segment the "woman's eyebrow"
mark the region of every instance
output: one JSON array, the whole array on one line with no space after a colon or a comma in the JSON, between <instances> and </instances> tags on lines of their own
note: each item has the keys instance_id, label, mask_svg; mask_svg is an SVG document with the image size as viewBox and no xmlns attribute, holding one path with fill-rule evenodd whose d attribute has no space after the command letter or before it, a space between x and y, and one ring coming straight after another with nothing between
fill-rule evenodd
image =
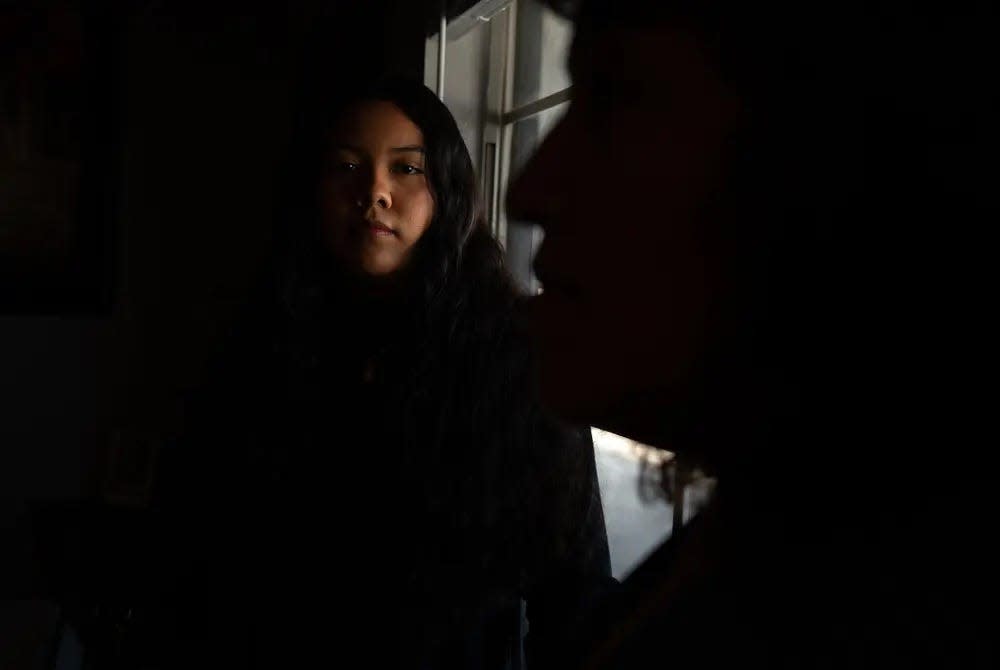
<instances>
[{"instance_id":1,"label":"woman's eyebrow","mask_svg":"<svg viewBox=\"0 0 1000 670\"><path fill-rule=\"evenodd\" d=\"M394 147L389 149L390 152L399 153L411 152L415 153L426 154L426 150L425 147L417 145L408 145L406 146ZM344 142L337 142L333 144L333 150L339 150L348 151L359 154L363 154L367 153L361 148Z\"/></svg>"}]
</instances>

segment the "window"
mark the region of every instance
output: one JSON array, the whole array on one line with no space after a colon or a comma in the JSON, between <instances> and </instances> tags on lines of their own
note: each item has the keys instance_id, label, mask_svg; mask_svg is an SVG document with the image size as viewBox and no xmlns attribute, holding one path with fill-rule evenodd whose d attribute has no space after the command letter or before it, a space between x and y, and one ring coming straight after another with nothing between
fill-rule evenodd
<instances>
[{"instance_id":1,"label":"window","mask_svg":"<svg viewBox=\"0 0 1000 670\"><path fill-rule=\"evenodd\" d=\"M525 291L536 294L541 288L531 269L531 261L543 238L539 227L508 219L504 207L507 183L517 174L567 109L572 91L565 62L572 39L572 24L537 0L483 0L446 24L443 59L440 49L440 34L428 39L425 54L425 83L440 94L457 121L478 172L489 224L505 249L512 274ZM592 429L614 576L620 579L632 571L645 556L669 536L673 523L686 521L709 496L713 482L704 478L692 482L690 474L670 467L673 455L597 429ZM677 509L657 493L662 471L672 478L680 477L681 503ZM443 70L443 84L439 89L439 75Z\"/></svg>"},{"instance_id":2,"label":"window","mask_svg":"<svg viewBox=\"0 0 1000 670\"><path fill-rule=\"evenodd\" d=\"M565 111L570 95L570 83L565 63L572 36L572 24L536 0L486 0L476 4L448 24L445 35L443 91L438 88L440 36L428 39L425 61L425 83L433 89L441 91L445 102L457 120L479 175L489 222L494 233L507 251L509 267L523 289L534 294L540 288L531 271L531 260L541 241L540 231L536 227L508 220L504 208L507 182L519 170Z\"/></svg>"}]
</instances>

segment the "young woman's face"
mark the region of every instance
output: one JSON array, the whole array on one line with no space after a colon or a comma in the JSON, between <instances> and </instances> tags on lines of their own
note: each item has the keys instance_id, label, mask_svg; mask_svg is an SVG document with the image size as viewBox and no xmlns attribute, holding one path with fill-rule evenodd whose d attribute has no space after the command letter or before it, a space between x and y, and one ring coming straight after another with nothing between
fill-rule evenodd
<instances>
[{"instance_id":1,"label":"young woman's face","mask_svg":"<svg viewBox=\"0 0 1000 670\"><path fill-rule=\"evenodd\" d=\"M333 256L349 269L373 277L386 277L406 266L416 244L429 226L434 212L434 201L425 173L425 150L422 132L400 109L390 102L371 100L351 107L334 129L328 151L326 165L320 188L322 238Z\"/></svg>"}]
</instances>

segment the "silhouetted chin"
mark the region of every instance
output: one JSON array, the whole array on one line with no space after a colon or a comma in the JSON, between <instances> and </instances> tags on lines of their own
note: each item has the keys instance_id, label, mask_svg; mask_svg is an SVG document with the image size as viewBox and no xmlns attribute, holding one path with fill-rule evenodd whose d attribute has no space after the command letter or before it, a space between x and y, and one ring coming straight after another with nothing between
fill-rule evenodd
<instances>
[{"instance_id":1,"label":"silhouetted chin","mask_svg":"<svg viewBox=\"0 0 1000 670\"><path fill-rule=\"evenodd\" d=\"M640 430L640 423L651 423L647 420L639 422L638 417L617 406L614 390L607 388L597 380L588 377L586 365L560 366L553 355L547 365L544 360L539 362L538 384L542 403L549 411L566 421L583 426L592 426L647 443L636 435L641 434L648 438L647 431ZM544 358L546 353L540 352L539 357Z\"/></svg>"},{"instance_id":2,"label":"silhouetted chin","mask_svg":"<svg viewBox=\"0 0 1000 670\"><path fill-rule=\"evenodd\" d=\"M600 415L599 406L592 397L587 397L586 390L582 388L583 384L546 383L543 374L539 384L539 390L542 402L546 409L561 418L571 423L582 425L594 425L595 418Z\"/></svg>"}]
</instances>

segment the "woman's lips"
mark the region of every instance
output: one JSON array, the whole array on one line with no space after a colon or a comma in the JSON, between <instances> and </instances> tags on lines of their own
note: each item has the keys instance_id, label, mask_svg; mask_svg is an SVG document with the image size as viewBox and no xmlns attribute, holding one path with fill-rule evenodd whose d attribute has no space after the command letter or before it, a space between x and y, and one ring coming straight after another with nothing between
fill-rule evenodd
<instances>
[{"instance_id":1,"label":"woman's lips","mask_svg":"<svg viewBox=\"0 0 1000 670\"><path fill-rule=\"evenodd\" d=\"M362 222L362 226L371 234L375 236L394 236L396 235L395 231L381 222L366 220Z\"/></svg>"}]
</instances>

